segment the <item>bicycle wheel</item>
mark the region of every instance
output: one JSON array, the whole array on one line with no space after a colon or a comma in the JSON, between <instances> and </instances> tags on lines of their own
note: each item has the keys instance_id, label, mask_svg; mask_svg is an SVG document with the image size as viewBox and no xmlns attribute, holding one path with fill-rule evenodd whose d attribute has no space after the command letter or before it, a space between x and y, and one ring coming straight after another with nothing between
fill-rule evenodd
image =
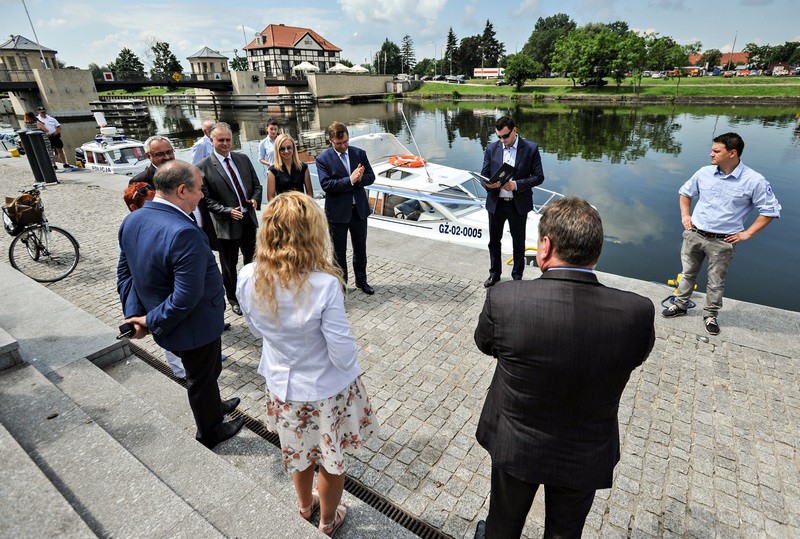
<instances>
[{"instance_id":1,"label":"bicycle wheel","mask_svg":"<svg viewBox=\"0 0 800 539\"><path fill-rule=\"evenodd\" d=\"M26 229L13 240L9 249L9 259L12 267L38 282L55 282L68 276L77 266L79 259L79 244L70 233L58 227L41 225L37 225Z\"/></svg>"}]
</instances>

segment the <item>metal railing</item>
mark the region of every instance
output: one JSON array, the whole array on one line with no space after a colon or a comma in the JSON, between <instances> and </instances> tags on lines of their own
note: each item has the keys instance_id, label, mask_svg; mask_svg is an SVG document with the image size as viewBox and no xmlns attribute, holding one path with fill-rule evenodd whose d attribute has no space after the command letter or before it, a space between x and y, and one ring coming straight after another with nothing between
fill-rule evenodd
<instances>
[{"instance_id":1,"label":"metal railing","mask_svg":"<svg viewBox=\"0 0 800 539\"><path fill-rule=\"evenodd\" d=\"M0 69L0 82L35 82L34 74L32 70L14 70Z\"/></svg>"}]
</instances>

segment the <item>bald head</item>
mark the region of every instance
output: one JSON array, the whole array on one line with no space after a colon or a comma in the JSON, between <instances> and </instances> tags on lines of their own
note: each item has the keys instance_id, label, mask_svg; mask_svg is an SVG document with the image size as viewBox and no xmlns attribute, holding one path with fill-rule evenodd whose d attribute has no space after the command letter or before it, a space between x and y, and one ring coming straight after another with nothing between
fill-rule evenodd
<instances>
[{"instance_id":1,"label":"bald head","mask_svg":"<svg viewBox=\"0 0 800 539\"><path fill-rule=\"evenodd\" d=\"M213 127L215 123L213 120L207 120L202 122L201 127L201 128L203 132L206 136L210 136L210 132Z\"/></svg>"}]
</instances>

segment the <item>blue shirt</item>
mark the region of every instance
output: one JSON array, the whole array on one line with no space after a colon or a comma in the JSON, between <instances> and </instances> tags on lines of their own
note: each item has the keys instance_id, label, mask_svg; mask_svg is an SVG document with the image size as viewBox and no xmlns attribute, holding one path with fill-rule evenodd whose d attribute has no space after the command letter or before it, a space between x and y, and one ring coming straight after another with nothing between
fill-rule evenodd
<instances>
[{"instance_id":1,"label":"blue shirt","mask_svg":"<svg viewBox=\"0 0 800 539\"><path fill-rule=\"evenodd\" d=\"M763 176L741 162L728 176L715 165L706 166L697 171L679 190L679 194L691 198L699 197L691 216L694 226L703 231L720 234L732 234L745 230L744 223L754 208L758 209L759 215L779 218L781 207L775 196L769 183Z\"/></svg>"},{"instance_id":2,"label":"blue shirt","mask_svg":"<svg viewBox=\"0 0 800 539\"><path fill-rule=\"evenodd\" d=\"M273 140L268 136L259 143L259 160L264 160L270 163L275 164L275 150L274 145L277 138Z\"/></svg>"},{"instance_id":3,"label":"blue shirt","mask_svg":"<svg viewBox=\"0 0 800 539\"><path fill-rule=\"evenodd\" d=\"M201 160L214 153L214 147L209 137L205 135L196 141L192 148L192 164L197 164Z\"/></svg>"}]
</instances>

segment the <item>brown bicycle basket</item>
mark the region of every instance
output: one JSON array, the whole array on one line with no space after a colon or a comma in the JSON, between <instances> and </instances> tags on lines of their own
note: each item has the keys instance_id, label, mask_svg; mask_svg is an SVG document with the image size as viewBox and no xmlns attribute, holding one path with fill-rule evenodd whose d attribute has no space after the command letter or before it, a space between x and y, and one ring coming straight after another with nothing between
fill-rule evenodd
<instances>
[{"instance_id":1,"label":"brown bicycle basket","mask_svg":"<svg viewBox=\"0 0 800 539\"><path fill-rule=\"evenodd\" d=\"M28 193L23 193L14 198L6 197L3 212L3 221L7 232L12 235L17 235L26 226L33 224L37 224L43 222L43 206L39 197Z\"/></svg>"}]
</instances>

